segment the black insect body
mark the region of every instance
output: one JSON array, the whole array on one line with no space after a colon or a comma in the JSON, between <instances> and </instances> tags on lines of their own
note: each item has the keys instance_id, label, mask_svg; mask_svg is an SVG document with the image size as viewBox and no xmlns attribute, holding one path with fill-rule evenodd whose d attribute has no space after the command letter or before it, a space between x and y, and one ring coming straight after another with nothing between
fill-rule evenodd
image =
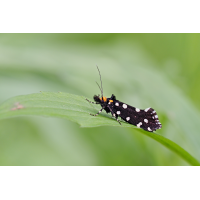
<instances>
[{"instance_id":1,"label":"black insect body","mask_svg":"<svg viewBox=\"0 0 200 200\"><path fill-rule=\"evenodd\" d=\"M142 110L138 108L133 107L120 101L116 100L116 97L112 94L111 98L107 98L103 96L103 92L102 81L101 82L101 89L99 85L98 85L101 91L102 95L101 97L95 95L94 97L94 101L96 102L92 102L87 99L86 100L91 103L96 104L100 104L102 108L101 109L101 110L96 114L92 116L96 116L101 113L103 109L108 113L110 113L111 111L112 116L121 124L119 120L118 121L118 117L121 117L122 119L130 124L134 125L147 131L152 132L156 130L156 129L160 129L162 126L158 119L158 117L155 110L151 108L147 108L144 110ZM100 76L100 81L101 79L101 74ZM100 75L100 72L98 68L99 73Z\"/></svg>"}]
</instances>

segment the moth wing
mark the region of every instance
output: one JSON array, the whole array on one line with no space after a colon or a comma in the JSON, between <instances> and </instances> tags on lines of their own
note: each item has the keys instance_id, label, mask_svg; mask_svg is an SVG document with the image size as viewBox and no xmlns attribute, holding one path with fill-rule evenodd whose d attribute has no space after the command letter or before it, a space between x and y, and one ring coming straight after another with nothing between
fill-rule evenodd
<instances>
[{"instance_id":1,"label":"moth wing","mask_svg":"<svg viewBox=\"0 0 200 200\"><path fill-rule=\"evenodd\" d=\"M159 121L157 114L155 110L151 108L148 108L143 110L136 108L124 103L117 101L115 101L112 110L125 121L138 127L151 132L161 128L162 126L160 122Z\"/></svg>"}]
</instances>

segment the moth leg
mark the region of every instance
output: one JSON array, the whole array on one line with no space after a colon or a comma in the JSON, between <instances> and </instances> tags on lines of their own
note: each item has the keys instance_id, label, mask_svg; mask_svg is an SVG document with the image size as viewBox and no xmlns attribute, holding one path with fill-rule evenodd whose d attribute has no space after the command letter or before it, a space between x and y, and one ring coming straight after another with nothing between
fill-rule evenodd
<instances>
[{"instance_id":1,"label":"moth leg","mask_svg":"<svg viewBox=\"0 0 200 200\"><path fill-rule=\"evenodd\" d=\"M95 116L99 115L102 111L104 108L103 106L100 111L96 114L95 115L91 114L89 115Z\"/></svg>"},{"instance_id":2,"label":"moth leg","mask_svg":"<svg viewBox=\"0 0 200 200\"><path fill-rule=\"evenodd\" d=\"M116 115L112 110L111 112L113 117L115 117L115 118L119 123L121 125L120 121L118 120L118 116L116 116Z\"/></svg>"},{"instance_id":3,"label":"moth leg","mask_svg":"<svg viewBox=\"0 0 200 200\"><path fill-rule=\"evenodd\" d=\"M116 118L116 119L119 123L121 126L121 122Z\"/></svg>"},{"instance_id":4,"label":"moth leg","mask_svg":"<svg viewBox=\"0 0 200 200\"><path fill-rule=\"evenodd\" d=\"M91 100L86 99L89 103L98 104L100 103L89 101Z\"/></svg>"},{"instance_id":5,"label":"moth leg","mask_svg":"<svg viewBox=\"0 0 200 200\"><path fill-rule=\"evenodd\" d=\"M115 114L112 109L113 109L111 105L108 105L108 107L113 117L115 117L115 118L118 122L121 126L120 120L119 122L118 118L118 115Z\"/></svg>"}]
</instances>

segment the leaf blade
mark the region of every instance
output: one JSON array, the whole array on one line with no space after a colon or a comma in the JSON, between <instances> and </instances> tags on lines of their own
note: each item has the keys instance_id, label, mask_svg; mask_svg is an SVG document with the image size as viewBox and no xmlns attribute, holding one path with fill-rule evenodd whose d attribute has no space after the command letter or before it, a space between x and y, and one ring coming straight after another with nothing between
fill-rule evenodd
<instances>
[{"instance_id":1,"label":"leaf blade","mask_svg":"<svg viewBox=\"0 0 200 200\"><path fill-rule=\"evenodd\" d=\"M112 116L103 113L97 117L89 115L90 112L93 113L97 112L101 108L97 105L89 104L85 99L85 97L66 93L40 92L42 93L38 93L18 96L12 98L6 101L0 105L0 119L20 116L35 115L53 117L57 117L64 118L77 123L82 127L110 126L120 126L118 122L110 117ZM186 151L177 144L170 140L156 133L148 132L141 130L143 134L148 136L157 141L169 149L175 152L189 163L192 165L200 165L198 161ZM122 122L122 127L126 127L137 128L127 123Z\"/></svg>"},{"instance_id":2,"label":"leaf blade","mask_svg":"<svg viewBox=\"0 0 200 200\"><path fill-rule=\"evenodd\" d=\"M172 141L167 138L163 137L163 136L156 133L148 132L143 131L143 134L148 135L146 136L150 137L155 140L162 144L166 147L168 148L179 155L181 157L189 163L194 166L199 166L200 164L198 160L196 159L185 150L177 144L176 143Z\"/></svg>"}]
</instances>

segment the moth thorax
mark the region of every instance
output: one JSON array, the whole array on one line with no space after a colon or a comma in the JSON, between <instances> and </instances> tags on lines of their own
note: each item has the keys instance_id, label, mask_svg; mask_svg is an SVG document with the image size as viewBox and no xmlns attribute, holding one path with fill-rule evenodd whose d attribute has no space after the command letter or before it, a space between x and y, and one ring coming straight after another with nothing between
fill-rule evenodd
<instances>
[{"instance_id":1,"label":"moth thorax","mask_svg":"<svg viewBox=\"0 0 200 200\"><path fill-rule=\"evenodd\" d=\"M100 98L101 102L102 100L102 98L105 103L107 100L107 98L103 96L103 97Z\"/></svg>"}]
</instances>

